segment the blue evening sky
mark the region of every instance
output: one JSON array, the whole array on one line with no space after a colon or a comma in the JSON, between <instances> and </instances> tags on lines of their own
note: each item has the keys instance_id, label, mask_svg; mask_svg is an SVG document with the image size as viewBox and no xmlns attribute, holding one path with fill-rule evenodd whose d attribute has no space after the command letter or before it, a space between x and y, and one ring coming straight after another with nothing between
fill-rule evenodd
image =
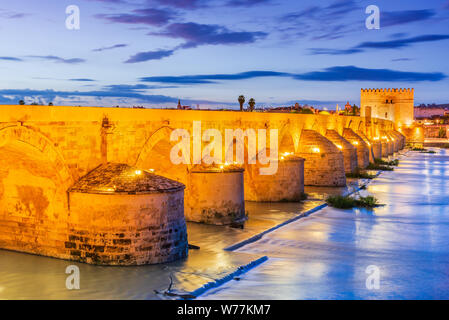
<instances>
[{"instance_id":1,"label":"blue evening sky","mask_svg":"<svg viewBox=\"0 0 449 320\"><path fill-rule=\"evenodd\" d=\"M414 87L416 103L449 103L449 0L370 1L254 0L33 0L4 1L0 2L0 31L1 41L0 64L0 104L16 104L21 98L27 102L52 103L60 105L123 106L137 105L168 107L176 105L179 98L185 104L203 107L238 107L237 98L240 94L255 98L258 106L272 106L306 103L334 109L336 104L360 103L360 88ZM369 30L365 27L366 9L370 4L380 7L380 30ZM74 4L80 8L80 30L66 29L66 7Z\"/></svg>"}]
</instances>

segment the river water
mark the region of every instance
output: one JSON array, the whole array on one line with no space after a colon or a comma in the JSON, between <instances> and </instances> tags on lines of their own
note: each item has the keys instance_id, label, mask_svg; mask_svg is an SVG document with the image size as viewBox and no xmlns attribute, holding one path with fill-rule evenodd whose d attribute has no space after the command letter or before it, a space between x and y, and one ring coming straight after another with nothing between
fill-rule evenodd
<instances>
[{"instance_id":1,"label":"river water","mask_svg":"<svg viewBox=\"0 0 449 320\"><path fill-rule=\"evenodd\" d=\"M310 199L302 203L245 203L250 217L243 229L188 223L189 243L199 246L201 250L190 250L188 259L167 264L133 267L110 267L94 266L27 254L0 250L0 299L166 299L167 297L153 292L166 290L172 277L174 290L181 293L190 292L210 281L227 275L239 267L266 255L269 260L241 277L241 281L233 281L200 297L207 299L317 299L342 298L449 298L449 272L447 267L449 260L449 181L449 155L440 149L437 154L410 153L402 157L400 166L393 172L385 172L371 183L366 191L378 197L386 206L372 210L339 210L326 208L266 235L260 240L233 252L223 251L224 248L275 226L321 204L326 195L349 192L361 182L351 181L348 188L306 188ZM67 290L65 284L67 276L66 267L75 264L80 268L81 290ZM366 275L365 270L368 265L376 265L380 270L380 290L368 290L365 286Z\"/></svg>"},{"instance_id":2,"label":"river water","mask_svg":"<svg viewBox=\"0 0 449 320\"><path fill-rule=\"evenodd\" d=\"M308 217L294 222L265 236L260 240L242 248L237 252L257 255L267 255L269 260L242 277L240 281L233 281L200 297L206 299L449 299L449 150L435 149L436 154L410 152L401 158L400 166L394 172L384 172L362 192L376 196L385 206L371 210L359 209L341 210L328 207ZM374 266L379 272L379 287L365 284L372 271L367 273L367 266Z\"/></svg>"}]
</instances>

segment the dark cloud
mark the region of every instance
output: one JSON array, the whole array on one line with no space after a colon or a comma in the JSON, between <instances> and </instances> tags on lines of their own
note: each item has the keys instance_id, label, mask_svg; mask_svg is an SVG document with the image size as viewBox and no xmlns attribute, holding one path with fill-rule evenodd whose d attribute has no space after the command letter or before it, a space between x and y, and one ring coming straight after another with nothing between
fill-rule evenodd
<instances>
[{"instance_id":1,"label":"dark cloud","mask_svg":"<svg viewBox=\"0 0 449 320\"><path fill-rule=\"evenodd\" d=\"M75 78L73 79L68 79L69 81L80 82L92 82L97 81L92 79L86 78Z\"/></svg>"},{"instance_id":2,"label":"dark cloud","mask_svg":"<svg viewBox=\"0 0 449 320\"><path fill-rule=\"evenodd\" d=\"M381 22L381 27L385 27L397 25L401 25L418 21L428 20L437 14L432 10L403 10L405 11L385 12L381 12L381 17L380 24Z\"/></svg>"},{"instance_id":3,"label":"dark cloud","mask_svg":"<svg viewBox=\"0 0 449 320\"><path fill-rule=\"evenodd\" d=\"M398 39L387 41L368 42L364 42L352 48L348 49L321 48L313 48L309 49L310 54L317 54L338 55L351 54L363 52L367 49L395 49L407 47L411 46L413 44L418 43L440 41L449 39L449 35L439 34L431 34L429 35L424 35L408 38Z\"/></svg>"},{"instance_id":4,"label":"dark cloud","mask_svg":"<svg viewBox=\"0 0 449 320\"><path fill-rule=\"evenodd\" d=\"M71 64L77 64L86 62L86 60L85 59L77 58L66 59L56 56L51 55L45 56L38 56L34 55L28 57L41 59L45 60L52 61L60 63Z\"/></svg>"},{"instance_id":5,"label":"dark cloud","mask_svg":"<svg viewBox=\"0 0 449 320\"><path fill-rule=\"evenodd\" d=\"M302 38L307 37L316 40L323 40L338 39L355 30L359 29L360 24L351 20L350 14L357 10L362 10L357 2L352 0L339 0L328 4L320 5L318 1L313 5L299 11L286 14L278 19L282 25L288 25L289 27L281 30L285 38Z\"/></svg>"},{"instance_id":6,"label":"dark cloud","mask_svg":"<svg viewBox=\"0 0 449 320\"><path fill-rule=\"evenodd\" d=\"M410 46L412 44L416 43L429 42L445 40L449 39L449 35L439 34L432 34L430 35L425 35L408 38L394 40L390 41L370 42L364 42L357 46L356 48L384 49L399 48Z\"/></svg>"},{"instance_id":7,"label":"dark cloud","mask_svg":"<svg viewBox=\"0 0 449 320\"><path fill-rule=\"evenodd\" d=\"M2 56L4 57L0 57L0 60L10 61L14 61L19 62L23 61L22 59L14 57L8 57Z\"/></svg>"},{"instance_id":8,"label":"dark cloud","mask_svg":"<svg viewBox=\"0 0 449 320\"><path fill-rule=\"evenodd\" d=\"M406 72L387 69L374 69L360 68L353 66L337 66L324 69L324 71L318 71L295 75L293 78L300 80L315 81L372 81L389 82L408 81L412 82L425 81L439 81L447 77L443 74L438 72L434 73Z\"/></svg>"},{"instance_id":9,"label":"dark cloud","mask_svg":"<svg viewBox=\"0 0 449 320\"><path fill-rule=\"evenodd\" d=\"M169 38L182 39L187 42L179 47L183 48L191 48L203 45L217 45L222 44L227 45L252 43L267 36L267 33L263 32L232 31L223 26L216 25L200 24L191 22L187 23L176 23L168 25L163 31L150 33L150 35L164 36Z\"/></svg>"},{"instance_id":10,"label":"dark cloud","mask_svg":"<svg viewBox=\"0 0 449 320\"><path fill-rule=\"evenodd\" d=\"M129 45L125 44L116 44L116 45L105 47L103 47L91 50L94 52L99 52L107 50L111 50L113 49L126 47Z\"/></svg>"},{"instance_id":11,"label":"dark cloud","mask_svg":"<svg viewBox=\"0 0 449 320\"><path fill-rule=\"evenodd\" d=\"M144 82L176 84L202 84L215 83L218 81L224 81L248 79L267 77L290 77L297 80L316 81L374 81L389 82L408 81L412 82L425 81L438 81L447 77L442 73L431 73L409 72L386 69L373 69L361 68L353 66L335 66L319 71L310 72L301 74L297 74L269 71L255 71L233 74L190 75L186 76L166 76L146 77L139 79Z\"/></svg>"},{"instance_id":12,"label":"dark cloud","mask_svg":"<svg viewBox=\"0 0 449 320\"><path fill-rule=\"evenodd\" d=\"M311 55L344 55L358 53L364 51L361 49L354 49L356 48L350 49L341 49L321 48L310 48L309 51Z\"/></svg>"},{"instance_id":13,"label":"dark cloud","mask_svg":"<svg viewBox=\"0 0 449 320\"><path fill-rule=\"evenodd\" d=\"M410 61L414 60L415 59L407 58L398 58L390 60L394 62Z\"/></svg>"},{"instance_id":14,"label":"dark cloud","mask_svg":"<svg viewBox=\"0 0 449 320\"><path fill-rule=\"evenodd\" d=\"M271 2L271 0L231 0L226 4L229 6L234 7L239 6L248 7L257 5L264 4Z\"/></svg>"},{"instance_id":15,"label":"dark cloud","mask_svg":"<svg viewBox=\"0 0 449 320\"><path fill-rule=\"evenodd\" d=\"M129 58L125 63L136 63L148 61L153 60L159 60L169 56L173 55L175 51L173 50L157 50L155 51L141 52L134 55Z\"/></svg>"},{"instance_id":16,"label":"dark cloud","mask_svg":"<svg viewBox=\"0 0 449 320\"><path fill-rule=\"evenodd\" d=\"M185 9L196 9L204 6L206 2L203 0L150 0L149 2L176 8Z\"/></svg>"},{"instance_id":17,"label":"dark cloud","mask_svg":"<svg viewBox=\"0 0 449 320\"><path fill-rule=\"evenodd\" d=\"M108 21L116 23L133 24L142 24L154 26L162 26L166 24L170 21L176 16L174 12L169 10L164 9L150 8L144 9L137 9L132 11L132 13L110 14L102 14L95 16L98 18L104 19Z\"/></svg>"},{"instance_id":18,"label":"dark cloud","mask_svg":"<svg viewBox=\"0 0 449 320\"><path fill-rule=\"evenodd\" d=\"M148 82L168 83L175 84L201 84L214 83L218 80L240 80L256 78L265 77L281 77L290 76L290 74L288 73L269 71L249 71L251 72L246 72L234 74L224 74L202 75L181 76L145 77L140 79L141 81Z\"/></svg>"}]
</instances>

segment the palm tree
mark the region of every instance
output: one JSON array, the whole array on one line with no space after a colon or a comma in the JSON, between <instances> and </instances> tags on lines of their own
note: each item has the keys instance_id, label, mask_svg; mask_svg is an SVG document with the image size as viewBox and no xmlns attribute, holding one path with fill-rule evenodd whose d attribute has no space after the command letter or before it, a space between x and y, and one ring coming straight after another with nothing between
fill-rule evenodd
<instances>
[{"instance_id":1,"label":"palm tree","mask_svg":"<svg viewBox=\"0 0 449 320\"><path fill-rule=\"evenodd\" d=\"M250 110L251 113L253 111L256 103L254 99L252 98L251 98L248 103L248 104L250 107L249 111Z\"/></svg>"},{"instance_id":2,"label":"palm tree","mask_svg":"<svg viewBox=\"0 0 449 320\"><path fill-rule=\"evenodd\" d=\"M242 95L241 94L238 98L238 101L240 105L240 111L243 111L243 106L245 102L245 97Z\"/></svg>"},{"instance_id":3,"label":"palm tree","mask_svg":"<svg viewBox=\"0 0 449 320\"><path fill-rule=\"evenodd\" d=\"M25 104L24 100L20 100L19 103L19 105L25 105Z\"/></svg>"}]
</instances>

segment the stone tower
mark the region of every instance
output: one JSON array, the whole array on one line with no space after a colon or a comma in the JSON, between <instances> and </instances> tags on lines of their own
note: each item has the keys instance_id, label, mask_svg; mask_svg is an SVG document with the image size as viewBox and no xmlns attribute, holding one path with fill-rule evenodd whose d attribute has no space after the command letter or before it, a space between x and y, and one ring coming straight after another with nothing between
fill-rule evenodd
<instances>
[{"instance_id":1,"label":"stone tower","mask_svg":"<svg viewBox=\"0 0 449 320\"><path fill-rule=\"evenodd\" d=\"M361 116L369 118L377 118L390 120L394 122L397 128L404 126L408 126L412 124L414 119L414 88L410 89L361 89Z\"/></svg>"}]
</instances>

